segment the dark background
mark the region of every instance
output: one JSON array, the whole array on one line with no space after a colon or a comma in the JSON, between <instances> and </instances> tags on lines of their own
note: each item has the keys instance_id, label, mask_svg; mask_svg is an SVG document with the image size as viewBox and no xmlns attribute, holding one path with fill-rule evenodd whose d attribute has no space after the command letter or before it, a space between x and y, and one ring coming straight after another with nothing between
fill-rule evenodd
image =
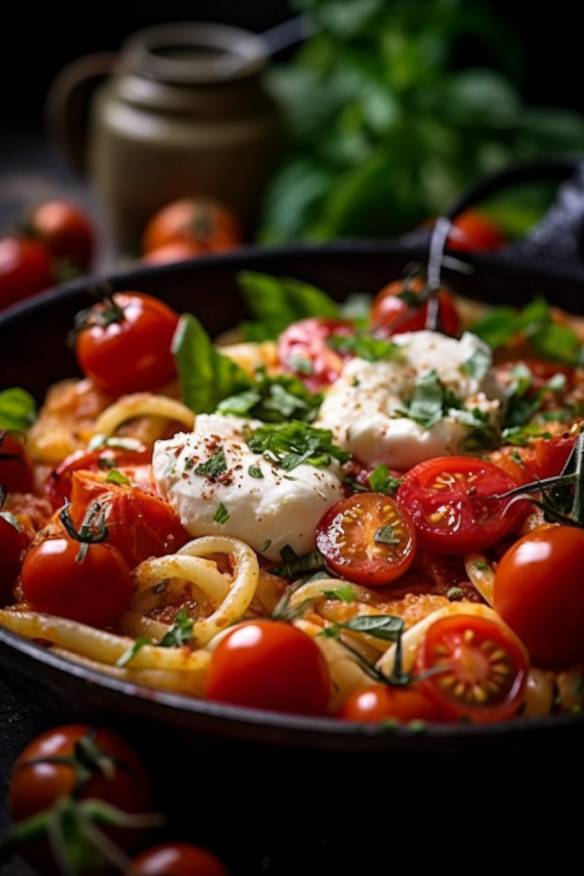
<instances>
[{"instance_id":1,"label":"dark background","mask_svg":"<svg viewBox=\"0 0 584 876\"><path fill-rule=\"evenodd\" d=\"M284 0L193 0L152 5L151 11L146 4L126 3L73 6L49 4L5 4L2 12L3 38L0 59L1 149L9 132L42 130L44 97L49 83L63 65L89 52L116 49L128 34L141 27L175 20L212 20L233 23L258 31L269 27L294 14L293 4ZM575 16L575 4L566 0L556 0L552 5L512 3L494 0L490 5L513 30L524 51L523 92L529 102L584 109L584 100L578 68L581 51L581 30ZM464 59L475 63L475 57Z\"/></svg>"}]
</instances>

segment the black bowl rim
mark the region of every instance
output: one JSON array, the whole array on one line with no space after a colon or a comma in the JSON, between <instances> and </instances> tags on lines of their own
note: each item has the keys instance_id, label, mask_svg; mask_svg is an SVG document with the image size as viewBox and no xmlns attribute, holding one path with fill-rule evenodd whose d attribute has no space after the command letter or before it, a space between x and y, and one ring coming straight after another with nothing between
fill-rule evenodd
<instances>
[{"instance_id":1,"label":"black bowl rim","mask_svg":"<svg viewBox=\"0 0 584 876\"><path fill-rule=\"evenodd\" d=\"M94 686L104 688L122 697L138 698L144 702L155 703L166 711L203 717L218 725L243 725L253 728L266 728L298 734L298 742L306 747L327 748L327 741L387 740L389 748L396 737L409 738L420 731L406 725L389 728L379 725L367 725L339 720L333 717L303 716L229 705L201 698L152 689L121 680L61 655L0 626L0 644L50 668L82 680ZM90 276L75 280L19 302L0 313L0 327L43 312L56 301L75 297L104 282L111 284L114 289L131 288L153 276L182 271L200 264L237 265L243 258L248 264L266 257L302 258L306 254L329 256L351 253L364 256L369 253L406 256L417 259L424 258L427 251L417 243L383 242L365 240L345 240L323 245L309 244L265 248L253 246L243 247L232 252L203 256L179 263L139 267L105 275ZM429 724L424 726L423 737L437 740L451 741L509 736L518 737L541 730L550 731L584 724L584 715L563 714L528 719L515 719L491 725L471 724ZM494 254L455 253L457 257L480 270L481 266L492 266L511 271L535 271L553 278L565 277L584 284L584 269Z\"/></svg>"}]
</instances>

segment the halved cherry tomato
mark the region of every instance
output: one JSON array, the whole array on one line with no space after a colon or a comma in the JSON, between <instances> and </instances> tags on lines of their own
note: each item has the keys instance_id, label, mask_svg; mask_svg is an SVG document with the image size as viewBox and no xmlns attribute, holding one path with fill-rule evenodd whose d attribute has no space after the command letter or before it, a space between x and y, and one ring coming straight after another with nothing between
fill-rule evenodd
<instances>
[{"instance_id":1,"label":"halved cherry tomato","mask_svg":"<svg viewBox=\"0 0 584 876\"><path fill-rule=\"evenodd\" d=\"M63 260L81 270L86 270L90 266L95 246L94 231L88 218L77 206L67 201L59 200L52 200L39 205L32 214L30 222L32 228L45 244L54 258Z\"/></svg>"},{"instance_id":2,"label":"halved cherry tomato","mask_svg":"<svg viewBox=\"0 0 584 876\"><path fill-rule=\"evenodd\" d=\"M15 435L0 430L0 485L8 492L31 492L33 488L33 476L32 467L27 455L22 441Z\"/></svg>"},{"instance_id":3,"label":"halved cherry tomato","mask_svg":"<svg viewBox=\"0 0 584 876\"><path fill-rule=\"evenodd\" d=\"M239 224L233 213L220 203L207 198L194 198L176 201L162 208L151 220L145 230L143 244L144 252L149 253L169 244L186 243L196 248L200 253L209 252L219 252L235 248L241 243Z\"/></svg>"},{"instance_id":4,"label":"halved cherry tomato","mask_svg":"<svg viewBox=\"0 0 584 876\"><path fill-rule=\"evenodd\" d=\"M489 459L519 483L527 483L536 479L542 479L559 475L568 459L576 441L576 435L565 434L546 438L541 437L532 439L526 447L504 447L490 454Z\"/></svg>"},{"instance_id":5,"label":"halved cherry tomato","mask_svg":"<svg viewBox=\"0 0 584 876\"><path fill-rule=\"evenodd\" d=\"M219 859L210 852L202 848L182 843L173 842L159 845L147 850L134 859L129 869L128 876L227 876L227 870Z\"/></svg>"},{"instance_id":6,"label":"halved cherry tomato","mask_svg":"<svg viewBox=\"0 0 584 876\"><path fill-rule=\"evenodd\" d=\"M526 503L494 498L517 487L517 483L498 466L476 458L451 456L435 458L418 464L405 474L397 495L398 501L409 512L422 545L432 551L443 554L462 554L491 546L515 529L530 509Z\"/></svg>"},{"instance_id":7,"label":"halved cherry tomato","mask_svg":"<svg viewBox=\"0 0 584 876\"><path fill-rule=\"evenodd\" d=\"M464 251L478 251L489 252L496 251L505 246L506 240L499 227L491 220L479 211L468 210L454 221L454 229L448 240L448 247L453 250Z\"/></svg>"},{"instance_id":8,"label":"halved cherry tomato","mask_svg":"<svg viewBox=\"0 0 584 876\"><path fill-rule=\"evenodd\" d=\"M0 603L4 604L11 600L12 588L20 571L23 554L30 540L24 528L13 515L0 510Z\"/></svg>"},{"instance_id":9,"label":"halved cherry tomato","mask_svg":"<svg viewBox=\"0 0 584 876\"><path fill-rule=\"evenodd\" d=\"M80 330L76 342L76 354L81 368L100 390L114 396L143 391L152 391L171 381L177 372L171 351L171 342L178 323L178 315L164 303L150 296L135 292L119 292L112 296L119 313L107 301L94 306L86 322L87 327Z\"/></svg>"},{"instance_id":10,"label":"halved cherry tomato","mask_svg":"<svg viewBox=\"0 0 584 876\"><path fill-rule=\"evenodd\" d=\"M211 699L238 705L283 712L318 715L326 713L331 691L331 684L327 664L317 645L311 637L290 624L267 620L243 622L232 629L221 641L213 653L207 684L207 696Z\"/></svg>"},{"instance_id":11,"label":"halved cherry tomato","mask_svg":"<svg viewBox=\"0 0 584 876\"><path fill-rule=\"evenodd\" d=\"M48 288L55 282L49 253L44 244L40 241L17 236L10 236L0 240L0 309Z\"/></svg>"},{"instance_id":12,"label":"halved cherry tomato","mask_svg":"<svg viewBox=\"0 0 584 876\"><path fill-rule=\"evenodd\" d=\"M394 281L383 287L376 296L373 303L372 318L372 325L375 330L389 334L416 331L425 329L428 312L428 304L417 308L406 299L411 296L417 296L425 287L425 282L417 277L409 281L401 280ZM439 319L439 327L445 334L458 335L460 330L460 321L452 295L447 290L440 290L437 296L440 308Z\"/></svg>"},{"instance_id":13,"label":"halved cherry tomato","mask_svg":"<svg viewBox=\"0 0 584 876\"><path fill-rule=\"evenodd\" d=\"M106 483L105 476L86 472L73 472L72 483L70 515L75 526L80 526L90 506L98 500L105 514L105 523L108 530L106 543L118 549L132 569L145 559L174 553L191 538L181 523L172 506L162 499L138 487Z\"/></svg>"},{"instance_id":14,"label":"halved cherry tomato","mask_svg":"<svg viewBox=\"0 0 584 876\"><path fill-rule=\"evenodd\" d=\"M354 328L350 321L319 318L307 318L291 324L280 336L277 349L278 359L284 370L297 376L313 391L318 391L334 382L341 372L346 355L335 351L326 342L332 335L346 337L354 334Z\"/></svg>"},{"instance_id":15,"label":"halved cherry tomato","mask_svg":"<svg viewBox=\"0 0 584 876\"><path fill-rule=\"evenodd\" d=\"M536 665L560 669L564 669L584 660L584 530L574 526L552 526L532 531L518 541L505 553L496 570L494 594L494 604L497 611L522 640Z\"/></svg>"},{"instance_id":16,"label":"halved cherry tomato","mask_svg":"<svg viewBox=\"0 0 584 876\"><path fill-rule=\"evenodd\" d=\"M434 721L441 721L442 714L434 702L426 697L417 687L411 685L400 687L382 684L376 684L350 694L340 710L339 716L346 720L364 723L378 723L382 721L394 719L405 723L413 720Z\"/></svg>"},{"instance_id":17,"label":"halved cherry tomato","mask_svg":"<svg viewBox=\"0 0 584 876\"><path fill-rule=\"evenodd\" d=\"M512 632L499 623L480 617L460 614L439 619L429 627L420 645L416 660L416 669L422 675L426 674L419 683L421 692L431 699L443 713L453 719L466 718L475 723L494 723L511 717L521 705L527 679L528 666L522 645Z\"/></svg>"},{"instance_id":18,"label":"halved cherry tomato","mask_svg":"<svg viewBox=\"0 0 584 876\"><path fill-rule=\"evenodd\" d=\"M106 472L114 468L119 470L127 466L137 466L151 461L151 451L145 448L138 450L130 450L108 446L91 451L79 450L67 457L50 475L46 487L47 496L55 510L61 508L71 497L73 472L82 470L97 472Z\"/></svg>"},{"instance_id":19,"label":"halved cherry tomato","mask_svg":"<svg viewBox=\"0 0 584 876\"><path fill-rule=\"evenodd\" d=\"M142 261L146 264L161 264L174 263L191 259L201 254L200 248L190 243L177 241L165 245L149 252L143 257Z\"/></svg>"},{"instance_id":20,"label":"halved cherry tomato","mask_svg":"<svg viewBox=\"0 0 584 876\"><path fill-rule=\"evenodd\" d=\"M134 591L134 587L127 564L122 555L116 548L104 543L88 544L84 558L80 552L81 544L68 536L48 539L33 546L26 556L22 569L21 581L24 598L33 610L75 620L93 626L102 627L112 625L127 608Z\"/></svg>"},{"instance_id":21,"label":"halved cherry tomato","mask_svg":"<svg viewBox=\"0 0 584 876\"><path fill-rule=\"evenodd\" d=\"M65 725L49 730L36 738L24 749L13 766L9 792L10 811L13 819L19 821L46 810L59 800L72 794L76 788L76 799L95 799L103 801L125 812L134 813L145 812L150 805L149 780L143 764L130 746L116 734L103 728L93 729L86 725ZM58 758L71 758L71 762L51 762Z\"/></svg>"},{"instance_id":22,"label":"halved cherry tomato","mask_svg":"<svg viewBox=\"0 0 584 876\"><path fill-rule=\"evenodd\" d=\"M316 537L317 546L331 568L341 576L365 586L378 587L388 585L404 574L413 562L416 546L416 533L408 513L394 499L379 493L358 493L335 504L323 517L317 526Z\"/></svg>"}]
</instances>

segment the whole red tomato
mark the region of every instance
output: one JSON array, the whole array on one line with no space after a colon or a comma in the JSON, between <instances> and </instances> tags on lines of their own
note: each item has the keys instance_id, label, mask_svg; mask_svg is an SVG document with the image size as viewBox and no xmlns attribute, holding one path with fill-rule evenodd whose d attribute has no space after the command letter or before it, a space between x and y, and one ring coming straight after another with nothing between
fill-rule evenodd
<instances>
[{"instance_id":1,"label":"whole red tomato","mask_svg":"<svg viewBox=\"0 0 584 876\"><path fill-rule=\"evenodd\" d=\"M80 270L87 270L91 263L95 247L95 236L90 220L76 205L64 200L52 200L39 205L32 214L30 221L32 229L44 243L54 259L62 261Z\"/></svg>"},{"instance_id":2,"label":"whole red tomato","mask_svg":"<svg viewBox=\"0 0 584 876\"><path fill-rule=\"evenodd\" d=\"M372 313L372 326L379 333L394 334L425 329L428 315L428 304L416 305L416 297L425 289L425 283L419 276L408 280L399 280L389 283L380 290L374 299ZM436 296L439 303L439 327L445 334L456 336L460 330L460 321L453 296L446 289L441 289Z\"/></svg>"},{"instance_id":3,"label":"whole red tomato","mask_svg":"<svg viewBox=\"0 0 584 876\"><path fill-rule=\"evenodd\" d=\"M143 258L144 263L153 265L174 263L191 259L201 254L200 250L197 246L187 242L180 241L176 241L163 246L147 253Z\"/></svg>"},{"instance_id":4,"label":"whole red tomato","mask_svg":"<svg viewBox=\"0 0 584 876\"><path fill-rule=\"evenodd\" d=\"M454 228L447 243L450 249L462 251L476 251L491 252L496 251L505 246L506 240L499 227L482 213L470 210L461 215L454 223Z\"/></svg>"},{"instance_id":5,"label":"whole red tomato","mask_svg":"<svg viewBox=\"0 0 584 876\"><path fill-rule=\"evenodd\" d=\"M134 859L130 868L128 876L227 876L227 871L219 859L210 852L202 848L182 843L173 842L159 845L147 850Z\"/></svg>"},{"instance_id":6,"label":"whole red tomato","mask_svg":"<svg viewBox=\"0 0 584 876\"><path fill-rule=\"evenodd\" d=\"M0 309L50 287L54 282L54 278L49 251L41 241L14 235L0 239Z\"/></svg>"},{"instance_id":7,"label":"whole red tomato","mask_svg":"<svg viewBox=\"0 0 584 876\"><path fill-rule=\"evenodd\" d=\"M147 226L144 234L143 249L145 253L150 253L169 244L181 243L193 246L199 253L218 252L235 248L241 243L239 224L233 213L223 205L208 198L181 199L168 205L155 214Z\"/></svg>"}]
</instances>

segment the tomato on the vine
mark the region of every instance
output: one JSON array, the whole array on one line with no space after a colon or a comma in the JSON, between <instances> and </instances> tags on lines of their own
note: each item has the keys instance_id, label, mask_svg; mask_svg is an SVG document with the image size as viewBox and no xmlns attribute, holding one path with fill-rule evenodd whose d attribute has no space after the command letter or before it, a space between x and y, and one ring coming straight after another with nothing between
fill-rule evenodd
<instances>
[{"instance_id":1,"label":"tomato on the vine","mask_svg":"<svg viewBox=\"0 0 584 876\"><path fill-rule=\"evenodd\" d=\"M178 243L187 244L200 253L211 252L219 252L235 248L241 243L241 238L238 220L230 210L216 201L206 198L192 198L175 201L161 209L149 222L144 233L143 248L145 253L150 253L168 245Z\"/></svg>"},{"instance_id":2,"label":"tomato on the vine","mask_svg":"<svg viewBox=\"0 0 584 876\"><path fill-rule=\"evenodd\" d=\"M183 843L173 842L159 845L147 850L134 859L130 867L128 876L227 876L227 870L219 859L206 849Z\"/></svg>"},{"instance_id":3,"label":"tomato on the vine","mask_svg":"<svg viewBox=\"0 0 584 876\"><path fill-rule=\"evenodd\" d=\"M420 690L450 719L467 719L475 723L494 723L511 717L522 704L527 678L528 666L523 647L512 631L495 621L472 615L458 614L437 619L427 630L419 648L416 660L416 671L421 675Z\"/></svg>"},{"instance_id":4,"label":"tomato on the vine","mask_svg":"<svg viewBox=\"0 0 584 876\"><path fill-rule=\"evenodd\" d=\"M244 622L233 628L220 642L214 651L207 681L207 698L237 705L293 713L318 715L326 713L331 691L331 684L327 664L317 645L310 636L288 623L268 620Z\"/></svg>"},{"instance_id":5,"label":"tomato on the vine","mask_svg":"<svg viewBox=\"0 0 584 876\"><path fill-rule=\"evenodd\" d=\"M71 499L72 481L73 475L76 471L107 472L112 469L120 470L127 466L139 466L150 462L152 452L145 447L138 449L127 449L119 447L105 446L95 450L79 450L68 456L50 475L46 487L46 494L55 510L60 508ZM0 457L0 472L1 470L1 455Z\"/></svg>"},{"instance_id":6,"label":"tomato on the vine","mask_svg":"<svg viewBox=\"0 0 584 876\"><path fill-rule=\"evenodd\" d=\"M9 792L10 811L14 820L19 821L46 810L59 800L76 792L76 799L97 799L126 812L133 813L145 812L150 804L149 780L143 764L130 746L116 734L104 728L92 730L88 725L65 725L47 731L33 740L20 755L13 766Z\"/></svg>"},{"instance_id":7,"label":"tomato on the vine","mask_svg":"<svg viewBox=\"0 0 584 876\"><path fill-rule=\"evenodd\" d=\"M87 270L91 263L95 247L94 232L90 221L81 209L68 201L60 200L52 200L41 204L34 210L30 219L31 228L47 247L54 259L60 260L80 270Z\"/></svg>"},{"instance_id":8,"label":"tomato on the vine","mask_svg":"<svg viewBox=\"0 0 584 876\"><path fill-rule=\"evenodd\" d=\"M0 485L8 492L31 492L33 488L33 475L32 466L26 452L23 442L18 435L0 430Z\"/></svg>"},{"instance_id":9,"label":"tomato on the vine","mask_svg":"<svg viewBox=\"0 0 584 876\"><path fill-rule=\"evenodd\" d=\"M46 247L41 241L14 235L0 240L0 309L49 288L55 280L52 268L50 255Z\"/></svg>"},{"instance_id":10,"label":"tomato on the vine","mask_svg":"<svg viewBox=\"0 0 584 876\"><path fill-rule=\"evenodd\" d=\"M284 370L297 376L313 391L317 392L334 382L340 374L347 355L333 349L327 342L332 336L345 337L354 335L354 326L347 320L330 319L310 317L291 324L281 335L278 341L277 352L279 362Z\"/></svg>"},{"instance_id":11,"label":"tomato on the vine","mask_svg":"<svg viewBox=\"0 0 584 876\"><path fill-rule=\"evenodd\" d=\"M104 521L107 528L106 543L118 549L131 569L149 557L156 557L174 553L191 538L171 505L159 497L139 487L123 484L108 483L104 476L87 472L73 472L70 513L74 524L80 526L91 505L98 502L104 514Z\"/></svg>"},{"instance_id":12,"label":"tomato on the vine","mask_svg":"<svg viewBox=\"0 0 584 876\"><path fill-rule=\"evenodd\" d=\"M177 372L171 350L171 344L178 322L178 315L162 301L145 294L134 292L118 292L91 308L77 328L76 353L81 368L100 390L113 396L143 391L153 391L172 380Z\"/></svg>"},{"instance_id":13,"label":"tomato on the vine","mask_svg":"<svg viewBox=\"0 0 584 876\"><path fill-rule=\"evenodd\" d=\"M366 688L352 692L344 703L339 714L342 719L363 723L377 723L388 720L396 720L404 723L415 720L432 721L443 721L443 715L434 702L426 697L416 685L398 686L392 686L388 684L375 684Z\"/></svg>"},{"instance_id":14,"label":"tomato on the vine","mask_svg":"<svg viewBox=\"0 0 584 876\"><path fill-rule=\"evenodd\" d=\"M416 533L412 522L406 510L390 497L379 493L358 493L336 503L325 514L317 526L316 535L317 548L325 558L328 566L341 576L364 586L379 587L389 584L404 574L413 562L416 546Z\"/></svg>"},{"instance_id":15,"label":"tomato on the vine","mask_svg":"<svg viewBox=\"0 0 584 876\"><path fill-rule=\"evenodd\" d=\"M578 527L561 525L536 529L513 544L501 559L495 573L494 605L498 613L522 640L537 666L565 669L584 660L584 591L583 580L584 558L584 530Z\"/></svg>"},{"instance_id":16,"label":"tomato on the vine","mask_svg":"<svg viewBox=\"0 0 584 876\"><path fill-rule=\"evenodd\" d=\"M372 328L381 333L391 334L421 330L425 329L428 315L428 304L416 305L416 298L425 289L425 283L419 276L409 280L399 280L391 282L380 290L374 299L372 313ZM448 335L457 335L460 330L460 322L453 296L447 290L443 289L438 292L436 297L439 305L439 329Z\"/></svg>"},{"instance_id":17,"label":"tomato on the vine","mask_svg":"<svg viewBox=\"0 0 584 876\"><path fill-rule=\"evenodd\" d=\"M418 464L405 474L397 495L398 502L409 512L422 545L429 550L443 554L462 554L483 549L494 544L517 527L528 511L529 504L496 497L517 488L517 482L496 465L476 458L451 456L435 458Z\"/></svg>"}]
</instances>

